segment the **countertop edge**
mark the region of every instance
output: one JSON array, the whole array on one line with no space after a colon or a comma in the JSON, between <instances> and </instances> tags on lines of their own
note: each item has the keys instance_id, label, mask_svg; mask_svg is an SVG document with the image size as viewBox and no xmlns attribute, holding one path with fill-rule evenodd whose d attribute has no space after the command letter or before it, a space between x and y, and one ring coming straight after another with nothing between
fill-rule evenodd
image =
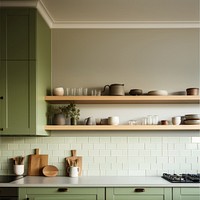
<instances>
[{"instance_id":1,"label":"countertop edge","mask_svg":"<svg viewBox=\"0 0 200 200\"><path fill-rule=\"evenodd\" d=\"M186 187L191 188L200 188L200 183L171 183L165 180L160 177L131 177L127 176L119 177L112 177L108 176L102 177L80 177L76 178L62 177L53 177L33 176L27 176L25 177L20 179L9 183L0 183L0 187L16 187L20 188L29 187L38 187L43 188L50 187L48 188L59 187L66 187L81 188L79 187L86 188L95 188L116 187L141 187L154 188L152 187L161 188L175 188L179 187L186 188Z\"/></svg>"}]
</instances>

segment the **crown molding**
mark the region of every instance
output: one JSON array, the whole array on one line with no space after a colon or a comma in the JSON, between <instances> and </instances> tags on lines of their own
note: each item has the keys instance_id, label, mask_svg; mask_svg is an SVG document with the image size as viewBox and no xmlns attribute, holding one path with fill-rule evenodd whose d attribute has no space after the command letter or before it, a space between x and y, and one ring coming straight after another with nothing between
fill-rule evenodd
<instances>
[{"instance_id":1,"label":"crown molding","mask_svg":"<svg viewBox=\"0 0 200 200\"><path fill-rule=\"evenodd\" d=\"M63 22L58 21L54 21L52 28L55 29L61 28L66 29L104 29L102 28L111 29L154 29L159 28L164 29L171 28L177 29L185 28L183 29L192 28L199 29L200 27L200 22L198 21L195 22L191 21L61 21Z\"/></svg>"},{"instance_id":2,"label":"crown molding","mask_svg":"<svg viewBox=\"0 0 200 200\"><path fill-rule=\"evenodd\" d=\"M168 29L166 28L175 29L179 28L190 29L190 28L199 29L200 27L200 20L198 21L58 21L54 20L48 10L45 6L41 0L18 1L8 0L0 0L0 7L33 7L37 8L37 9L48 25L51 29L157 29L155 28Z\"/></svg>"},{"instance_id":3,"label":"crown molding","mask_svg":"<svg viewBox=\"0 0 200 200\"><path fill-rule=\"evenodd\" d=\"M39 12L48 25L50 29L51 28L52 30L54 22L53 19L47 9L43 3L39 0L37 3L37 6L36 7Z\"/></svg>"}]
</instances>

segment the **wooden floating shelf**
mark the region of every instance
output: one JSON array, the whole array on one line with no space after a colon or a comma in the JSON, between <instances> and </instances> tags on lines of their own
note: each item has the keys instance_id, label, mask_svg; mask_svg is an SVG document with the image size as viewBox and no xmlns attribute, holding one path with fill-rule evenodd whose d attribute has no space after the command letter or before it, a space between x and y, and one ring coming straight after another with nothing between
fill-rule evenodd
<instances>
[{"instance_id":1,"label":"wooden floating shelf","mask_svg":"<svg viewBox=\"0 0 200 200\"><path fill-rule=\"evenodd\" d=\"M46 96L45 99L48 103L55 104L67 104L72 102L76 104L199 104L200 102L200 96Z\"/></svg>"},{"instance_id":2,"label":"wooden floating shelf","mask_svg":"<svg viewBox=\"0 0 200 200\"><path fill-rule=\"evenodd\" d=\"M132 131L149 131L149 130L153 131L157 131L161 130L164 131L168 131L189 130L199 131L200 129L200 125L115 125L117 126L109 125L75 125L77 126L71 125L46 125L45 128L45 130L49 131L108 131L119 131L123 130Z\"/></svg>"}]
</instances>

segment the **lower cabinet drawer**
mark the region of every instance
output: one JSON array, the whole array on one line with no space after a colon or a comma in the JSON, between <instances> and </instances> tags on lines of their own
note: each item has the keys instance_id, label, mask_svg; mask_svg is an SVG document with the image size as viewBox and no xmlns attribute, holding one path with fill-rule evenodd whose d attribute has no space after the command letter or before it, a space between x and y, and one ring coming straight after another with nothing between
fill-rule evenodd
<instances>
[{"instance_id":1,"label":"lower cabinet drawer","mask_svg":"<svg viewBox=\"0 0 200 200\"><path fill-rule=\"evenodd\" d=\"M126 188L106 188L106 200L172 200L172 189L170 188L151 188L133 187L130 187Z\"/></svg>"},{"instance_id":2,"label":"lower cabinet drawer","mask_svg":"<svg viewBox=\"0 0 200 200\"><path fill-rule=\"evenodd\" d=\"M105 189L103 188L71 188L63 187L60 187L56 188L20 188L19 196L20 196L19 200L105 200Z\"/></svg>"},{"instance_id":3,"label":"lower cabinet drawer","mask_svg":"<svg viewBox=\"0 0 200 200\"><path fill-rule=\"evenodd\" d=\"M200 187L198 188L173 188L173 200L200 200Z\"/></svg>"}]
</instances>

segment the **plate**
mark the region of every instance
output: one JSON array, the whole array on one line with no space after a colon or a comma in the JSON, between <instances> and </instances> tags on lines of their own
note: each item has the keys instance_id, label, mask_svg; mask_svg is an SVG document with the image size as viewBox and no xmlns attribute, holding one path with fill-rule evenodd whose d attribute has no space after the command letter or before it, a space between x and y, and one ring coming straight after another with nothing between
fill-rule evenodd
<instances>
[{"instance_id":1,"label":"plate","mask_svg":"<svg viewBox=\"0 0 200 200\"><path fill-rule=\"evenodd\" d=\"M200 120L186 120L185 119L184 124L189 125L199 125L200 124Z\"/></svg>"},{"instance_id":2,"label":"plate","mask_svg":"<svg viewBox=\"0 0 200 200\"><path fill-rule=\"evenodd\" d=\"M187 114L189 115L185 115L185 119L188 120L200 120L200 115L198 114Z\"/></svg>"},{"instance_id":3,"label":"plate","mask_svg":"<svg viewBox=\"0 0 200 200\"><path fill-rule=\"evenodd\" d=\"M150 91L149 90L148 95L154 95L163 96L167 96L168 94L169 93L165 90L153 90L155 91Z\"/></svg>"}]
</instances>

